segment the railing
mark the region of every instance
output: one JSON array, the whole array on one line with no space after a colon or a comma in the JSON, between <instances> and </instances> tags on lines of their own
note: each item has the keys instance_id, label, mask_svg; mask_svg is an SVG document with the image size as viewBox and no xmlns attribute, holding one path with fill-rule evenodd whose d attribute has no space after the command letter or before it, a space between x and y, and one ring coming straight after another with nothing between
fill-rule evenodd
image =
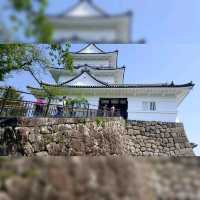
<instances>
[{"instance_id":1,"label":"railing","mask_svg":"<svg viewBox=\"0 0 200 200\"><path fill-rule=\"evenodd\" d=\"M87 108L75 108L67 106L62 106L55 104L47 104L39 105L35 103L37 102L28 101L14 100L2 98L0 98L0 117L59 117L80 118L92 118L100 116L103 117L117 117L121 116L119 110L112 111L108 110L91 109Z\"/></svg>"}]
</instances>

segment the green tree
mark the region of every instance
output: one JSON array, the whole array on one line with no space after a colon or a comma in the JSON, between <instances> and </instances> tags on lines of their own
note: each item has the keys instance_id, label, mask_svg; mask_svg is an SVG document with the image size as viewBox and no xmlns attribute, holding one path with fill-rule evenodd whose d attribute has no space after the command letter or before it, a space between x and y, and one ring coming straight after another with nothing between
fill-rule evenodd
<instances>
[{"instance_id":1,"label":"green tree","mask_svg":"<svg viewBox=\"0 0 200 200\"><path fill-rule=\"evenodd\" d=\"M42 52L40 48L36 45L15 44L14 44L0 44L0 81L4 80L5 76L14 70L23 70L28 68L26 67L32 67L33 64L36 63L43 65L48 64L48 58L42 56Z\"/></svg>"},{"instance_id":2,"label":"green tree","mask_svg":"<svg viewBox=\"0 0 200 200\"><path fill-rule=\"evenodd\" d=\"M4 17L9 18L10 23L10 26L5 26L1 27L5 30L6 28L8 33L15 36L16 36L19 31L25 38L34 38L34 41L44 43L48 43L52 41L53 28L52 24L49 21L45 14L45 11L48 5L48 0L5 0L5 1L1 3L1 12L0 17L2 18ZM5 31L1 31L0 30L0 34L4 34L5 36ZM10 39L7 37L3 37L5 38Z\"/></svg>"},{"instance_id":3,"label":"green tree","mask_svg":"<svg viewBox=\"0 0 200 200\"><path fill-rule=\"evenodd\" d=\"M7 74L8 74L14 70L23 70L32 69L34 72L34 64L39 64L42 68L46 69L45 68L50 65L61 65L65 67L66 69L73 70L73 59L70 53L69 52L70 45L68 44L63 45L57 44L44 45L24 44L0 44L0 81L4 80Z\"/></svg>"},{"instance_id":4,"label":"green tree","mask_svg":"<svg viewBox=\"0 0 200 200\"><path fill-rule=\"evenodd\" d=\"M65 68L67 70L73 71L73 57L70 52L69 50L71 46L70 43L65 43L67 44L52 44L48 46L49 53L51 60L56 66L60 66Z\"/></svg>"},{"instance_id":5,"label":"green tree","mask_svg":"<svg viewBox=\"0 0 200 200\"><path fill-rule=\"evenodd\" d=\"M27 111L26 105L22 102L23 97L22 97L21 93L18 92L15 88L9 87L10 88L2 89L0 91L0 112L1 116L12 116L25 115Z\"/></svg>"},{"instance_id":6,"label":"green tree","mask_svg":"<svg viewBox=\"0 0 200 200\"><path fill-rule=\"evenodd\" d=\"M21 95L15 88L11 87L10 88L2 89L0 90L0 94L1 98L6 98L12 100L22 100L23 97Z\"/></svg>"}]
</instances>

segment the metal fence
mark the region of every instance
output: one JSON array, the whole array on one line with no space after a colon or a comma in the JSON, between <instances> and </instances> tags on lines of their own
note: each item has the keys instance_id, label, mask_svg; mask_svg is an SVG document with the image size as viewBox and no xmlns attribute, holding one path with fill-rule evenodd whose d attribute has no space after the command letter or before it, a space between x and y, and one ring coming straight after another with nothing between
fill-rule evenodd
<instances>
[{"instance_id":1,"label":"metal fence","mask_svg":"<svg viewBox=\"0 0 200 200\"><path fill-rule=\"evenodd\" d=\"M0 117L59 117L80 118L84 118L105 117L119 117L120 115L120 111L118 110L113 111L107 110L94 109L84 108L76 108L69 106L63 106L55 104L50 104L50 103L38 105L36 102L28 101L17 100L2 98L0 98Z\"/></svg>"}]
</instances>

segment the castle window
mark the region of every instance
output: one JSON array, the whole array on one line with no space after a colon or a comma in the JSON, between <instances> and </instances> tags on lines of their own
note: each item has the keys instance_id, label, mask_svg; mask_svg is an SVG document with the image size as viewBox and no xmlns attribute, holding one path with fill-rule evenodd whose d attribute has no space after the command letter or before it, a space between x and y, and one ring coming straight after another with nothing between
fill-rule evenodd
<instances>
[{"instance_id":1,"label":"castle window","mask_svg":"<svg viewBox=\"0 0 200 200\"><path fill-rule=\"evenodd\" d=\"M146 111L156 111L156 102L149 102L145 101L144 103L143 101L143 110Z\"/></svg>"}]
</instances>

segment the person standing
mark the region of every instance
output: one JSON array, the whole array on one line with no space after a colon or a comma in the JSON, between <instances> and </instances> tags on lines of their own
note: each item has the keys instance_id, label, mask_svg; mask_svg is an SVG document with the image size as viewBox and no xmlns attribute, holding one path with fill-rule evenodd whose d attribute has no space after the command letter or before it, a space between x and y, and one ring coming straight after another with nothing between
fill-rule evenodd
<instances>
[{"instance_id":1,"label":"person standing","mask_svg":"<svg viewBox=\"0 0 200 200\"><path fill-rule=\"evenodd\" d=\"M59 99L59 101L56 107L57 108L57 112L55 116L56 117L62 117L63 115L64 110L63 109L64 105L63 107L63 100L61 99Z\"/></svg>"},{"instance_id":2,"label":"person standing","mask_svg":"<svg viewBox=\"0 0 200 200\"><path fill-rule=\"evenodd\" d=\"M103 117L107 117L107 109L108 109L107 105L104 105L103 108Z\"/></svg>"},{"instance_id":3,"label":"person standing","mask_svg":"<svg viewBox=\"0 0 200 200\"><path fill-rule=\"evenodd\" d=\"M36 101L35 105L35 109L34 116L42 116L44 113L44 107L45 109L46 102L45 98L41 97L43 98L38 98Z\"/></svg>"},{"instance_id":4,"label":"person standing","mask_svg":"<svg viewBox=\"0 0 200 200\"><path fill-rule=\"evenodd\" d=\"M115 113L115 108L114 104L111 108L111 117L114 117Z\"/></svg>"}]
</instances>

